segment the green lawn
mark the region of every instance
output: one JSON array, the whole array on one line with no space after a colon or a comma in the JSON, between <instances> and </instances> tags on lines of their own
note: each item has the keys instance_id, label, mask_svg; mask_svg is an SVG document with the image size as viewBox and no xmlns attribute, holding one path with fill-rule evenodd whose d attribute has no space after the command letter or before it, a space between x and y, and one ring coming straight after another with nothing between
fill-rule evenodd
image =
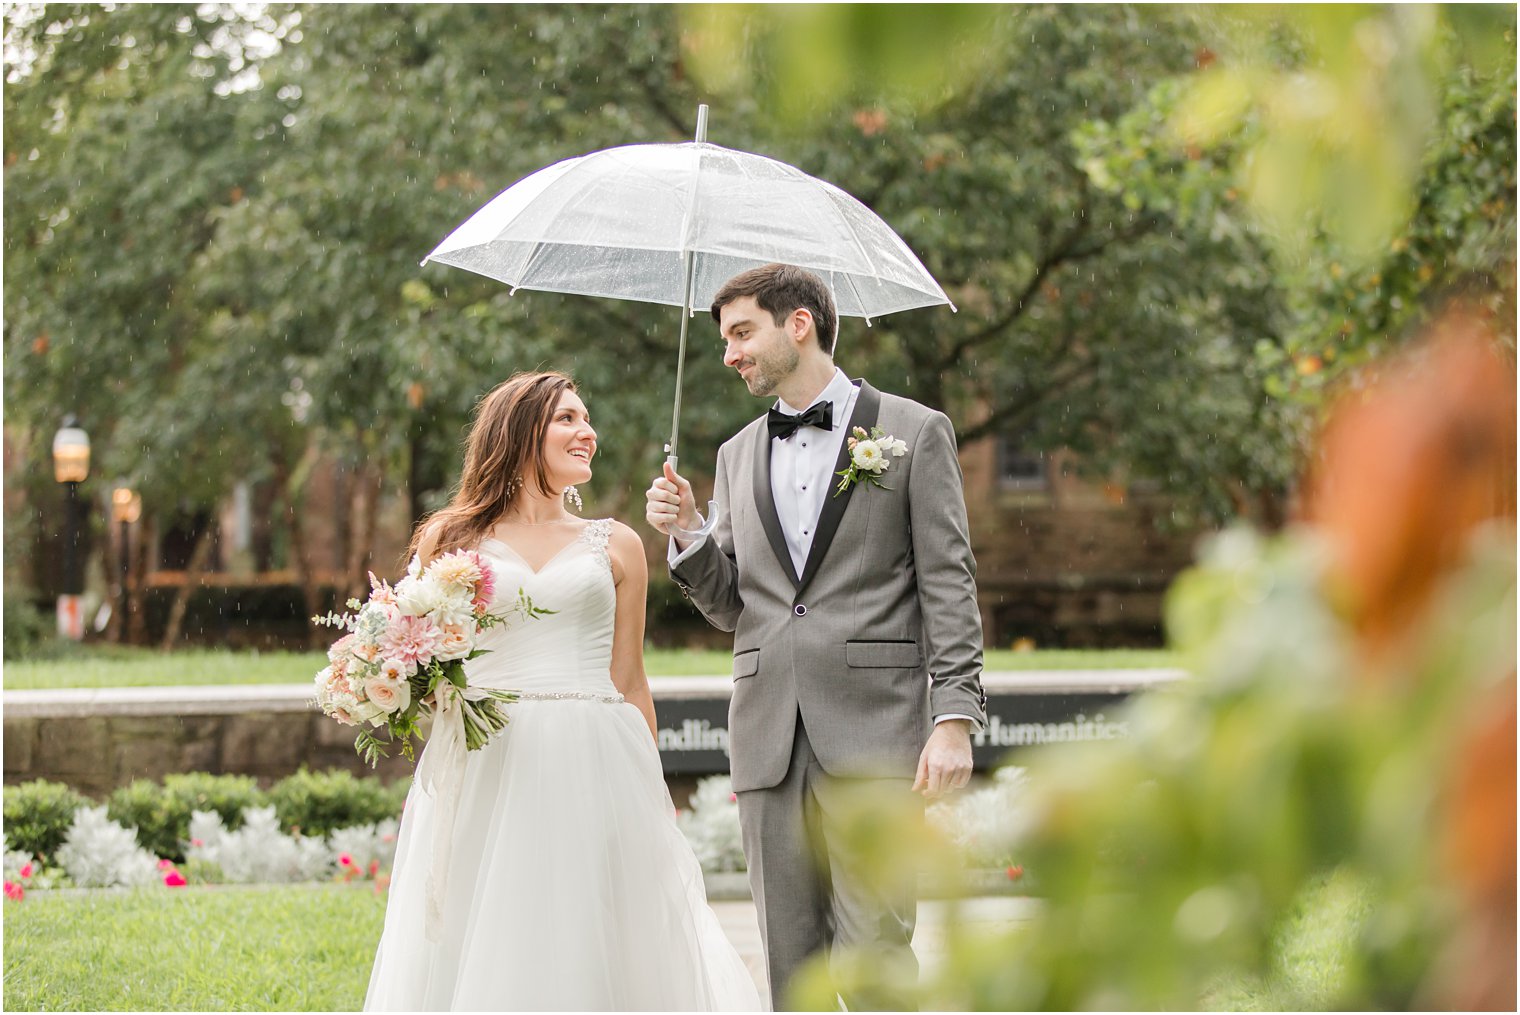
<instances>
[{"instance_id":1,"label":"green lawn","mask_svg":"<svg viewBox=\"0 0 1520 1015\"><path fill-rule=\"evenodd\" d=\"M20 902L5 900L3 1006L8 1010L201 1010L265 1010L328 1011L357 1010L362 1005L386 899L367 886L323 886L186 888L58 893L33 892Z\"/></svg>"},{"instance_id":2,"label":"green lawn","mask_svg":"<svg viewBox=\"0 0 1520 1015\"><path fill-rule=\"evenodd\" d=\"M113 647L88 647L51 659L6 661L3 672L3 687L8 690L75 687L81 688L279 683L307 682L327 662L323 654L216 650L182 650L171 653ZM1162 650L1066 651L1017 652L997 650L987 652L985 664L989 671L1009 671L1170 667L1178 665L1175 655ZM673 676L728 674L731 667L731 654L725 651L651 649L646 652L646 668L651 676Z\"/></svg>"},{"instance_id":3,"label":"green lawn","mask_svg":"<svg viewBox=\"0 0 1520 1015\"><path fill-rule=\"evenodd\" d=\"M24 900L3 902L5 932L3 1006L9 1010L270 1010L331 1011L356 1010L362 1004L374 951L381 929L386 898L368 885L155 888L77 892L31 892ZM1207 1010L1272 1011L1332 1007L1344 989L1351 946L1370 902L1365 890L1346 878L1334 877L1304 893L1302 908L1275 938L1275 968L1269 982L1227 976L1202 1001Z\"/></svg>"},{"instance_id":4,"label":"green lawn","mask_svg":"<svg viewBox=\"0 0 1520 1015\"><path fill-rule=\"evenodd\" d=\"M1265 979L1238 975L1224 976L1204 998L1204 1007L1214 1011L1259 1011L1336 1010L1344 1007L1343 996L1353 958L1353 944L1366 921L1373 900L1369 890L1346 872L1335 872L1306 889L1272 940L1272 975Z\"/></svg>"}]
</instances>

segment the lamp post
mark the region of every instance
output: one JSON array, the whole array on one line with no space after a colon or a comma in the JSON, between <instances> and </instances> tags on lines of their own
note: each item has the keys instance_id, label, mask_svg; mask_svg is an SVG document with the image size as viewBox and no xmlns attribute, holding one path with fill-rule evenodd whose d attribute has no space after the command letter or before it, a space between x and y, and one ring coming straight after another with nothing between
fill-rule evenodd
<instances>
[{"instance_id":1,"label":"lamp post","mask_svg":"<svg viewBox=\"0 0 1520 1015\"><path fill-rule=\"evenodd\" d=\"M83 591L83 563L79 545L83 526L82 510L77 488L89 475L90 447L88 435L78 424L77 418L69 414L55 435L52 448L55 480L65 487L65 557L62 589L57 601L57 623L60 636L77 641L82 639L84 626L81 599Z\"/></svg>"},{"instance_id":2,"label":"lamp post","mask_svg":"<svg viewBox=\"0 0 1520 1015\"><path fill-rule=\"evenodd\" d=\"M112 490L112 517L119 527L119 553L120 571L119 594L119 618L116 628L118 642L125 644L128 639L128 626L130 571L130 547L131 527L141 515L141 496L124 484Z\"/></svg>"}]
</instances>

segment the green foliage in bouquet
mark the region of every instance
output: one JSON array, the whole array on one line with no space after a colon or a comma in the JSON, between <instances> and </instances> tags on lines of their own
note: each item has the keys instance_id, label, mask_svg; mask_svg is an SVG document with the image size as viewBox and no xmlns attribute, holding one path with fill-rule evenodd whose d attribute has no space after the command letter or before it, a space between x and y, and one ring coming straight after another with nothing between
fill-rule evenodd
<instances>
[{"instance_id":1,"label":"green foliage in bouquet","mask_svg":"<svg viewBox=\"0 0 1520 1015\"><path fill-rule=\"evenodd\" d=\"M77 809L90 803L88 799L65 785L44 780L33 781L5 788L3 798L5 834L10 849L50 860L64 841Z\"/></svg>"},{"instance_id":2,"label":"green foliage in bouquet","mask_svg":"<svg viewBox=\"0 0 1520 1015\"><path fill-rule=\"evenodd\" d=\"M387 788L377 777L355 778L350 772L338 770L315 772L302 768L299 772L277 783L267 794L268 802L274 805L280 828L310 836L325 835L337 829L369 824L396 817L400 811L409 783L404 781Z\"/></svg>"},{"instance_id":3,"label":"green foliage in bouquet","mask_svg":"<svg viewBox=\"0 0 1520 1015\"><path fill-rule=\"evenodd\" d=\"M140 778L112 793L108 800L108 817L127 827L136 827L138 842L155 856L184 861L191 816L194 811L215 811L232 829L241 824L243 808L262 806L266 800L252 777L239 775L217 775L202 772L165 775L162 784Z\"/></svg>"}]
</instances>

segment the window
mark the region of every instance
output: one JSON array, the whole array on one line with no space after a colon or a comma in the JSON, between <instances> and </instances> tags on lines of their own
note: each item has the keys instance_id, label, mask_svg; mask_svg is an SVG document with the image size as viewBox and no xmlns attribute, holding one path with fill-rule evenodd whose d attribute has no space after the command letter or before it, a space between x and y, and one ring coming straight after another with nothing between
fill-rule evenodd
<instances>
[{"instance_id":1,"label":"window","mask_svg":"<svg viewBox=\"0 0 1520 1015\"><path fill-rule=\"evenodd\" d=\"M1020 438L1014 435L1000 435L997 440L997 472L999 489L1007 491L1042 491L1048 488L1047 458L1044 453L1028 449Z\"/></svg>"}]
</instances>

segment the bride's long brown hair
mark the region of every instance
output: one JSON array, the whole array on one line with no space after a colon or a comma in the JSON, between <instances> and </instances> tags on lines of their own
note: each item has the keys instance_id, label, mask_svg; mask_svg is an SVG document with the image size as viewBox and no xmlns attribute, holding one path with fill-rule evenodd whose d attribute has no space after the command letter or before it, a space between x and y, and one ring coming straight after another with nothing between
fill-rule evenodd
<instances>
[{"instance_id":1,"label":"bride's long brown hair","mask_svg":"<svg viewBox=\"0 0 1520 1015\"><path fill-rule=\"evenodd\" d=\"M429 560L452 550L476 545L504 515L529 481L542 493L549 494L548 479L540 453L550 419L564 391L576 392L574 380L564 373L552 372L518 373L496 386L478 402L476 417L466 440L466 453L459 485L448 505L418 523L406 553L407 561L428 542Z\"/></svg>"}]
</instances>

